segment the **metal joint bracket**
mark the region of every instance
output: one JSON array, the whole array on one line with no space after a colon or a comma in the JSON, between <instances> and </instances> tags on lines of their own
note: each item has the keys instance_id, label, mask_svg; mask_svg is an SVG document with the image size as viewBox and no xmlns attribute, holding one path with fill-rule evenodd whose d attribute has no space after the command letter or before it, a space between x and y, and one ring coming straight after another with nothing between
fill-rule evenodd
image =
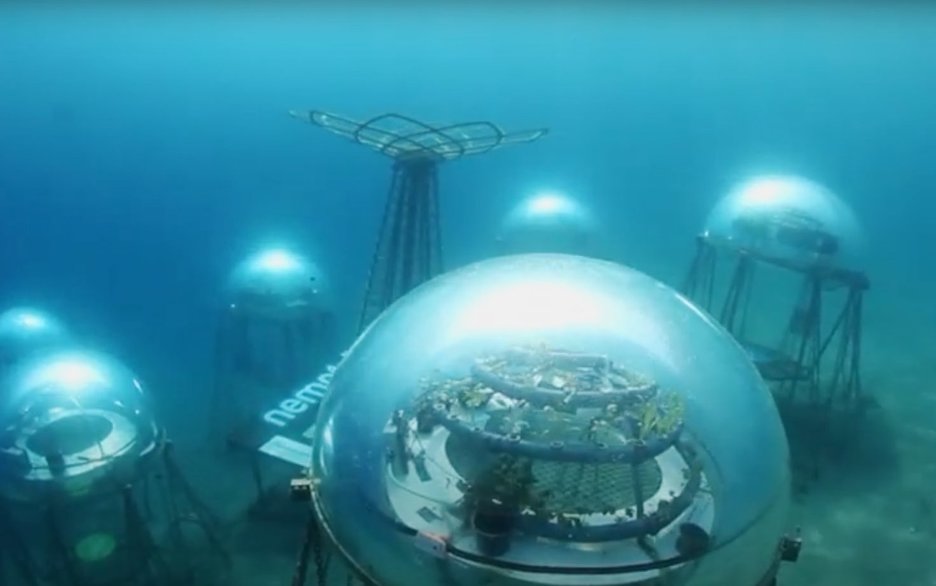
<instances>
[{"instance_id":1,"label":"metal joint bracket","mask_svg":"<svg viewBox=\"0 0 936 586\"><path fill-rule=\"evenodd\" d=\"M290 494L291 500L298 502L310 502L314 483L312 478L307 476L291 479L290 484Z\"/></svg>"},{"instance_id":2,"label":"metal joint bracket","mask_svg":"<svg viewBox=\"0 0 936 586\"><path fill-rule=\"evenodd\" d=\"M780 544L780 559L785 562L797 562L804 542L800 536L800 531L798 528L794 537L788 536L783 537Z\"/></svg>"},{"instance_id":3,"label":"metal joint bracket","mask_svg":"<svg viewBox=\"0 0 936 586\"><path fill-rule=\"evenodd\" d=\"M439 558L443 558L447 556L447 541L442 535L420 531L414 537L416 547L421 550L426 552L435 557Z\"/></svg>"}]
</instances>

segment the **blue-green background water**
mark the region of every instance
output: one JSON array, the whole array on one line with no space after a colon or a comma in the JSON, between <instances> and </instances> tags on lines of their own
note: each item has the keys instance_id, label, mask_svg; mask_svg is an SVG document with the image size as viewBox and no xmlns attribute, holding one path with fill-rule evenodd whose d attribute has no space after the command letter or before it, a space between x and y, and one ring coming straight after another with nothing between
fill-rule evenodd
<instances>
[{"instance_id":1,"label":"blue-green background water","mask_svg":"<svg viewBox=\"0 0 936 586\"><path fill-rule=\"evenodd\" d=\"M519 197L541 188L561 189L587 202L601 217L614 244L615 259L678 286L692 253L692 239L713 203L740 177L760 171L800 173L827 185L855 209L868 235L867 269L873 284L867 307L866 367L870 386L883 389L893 413L920 413L920 405L932 406L936 327L933 298L936 126L936 12L920 4L743 10L727 4L705 10L674 4L662 10L640 4L628 9L574 2L480 3L470 8L411 3L362 3L344 8L273 3L265 8L211 5L2 4L0 15L0 307L25 302L45 306L139 370L167 405L209 385L213 335L224 281L231 266L264 241L286 242L318 257L344 299L340 308L352 328L389 178L389 160L287 116L291 108L325 109L360 119L390 110L432 121L492 120L509 130L548 127L551 134L540 142L446 165L442 170L443 232L448 264L453 267L489 254L499 219ZM925 430L936 427L931 419L899 422ZM911 461L905 467L925 471L927 463ZM928 571L918 559L919 577Z\"/></svg>"}]
</instances>

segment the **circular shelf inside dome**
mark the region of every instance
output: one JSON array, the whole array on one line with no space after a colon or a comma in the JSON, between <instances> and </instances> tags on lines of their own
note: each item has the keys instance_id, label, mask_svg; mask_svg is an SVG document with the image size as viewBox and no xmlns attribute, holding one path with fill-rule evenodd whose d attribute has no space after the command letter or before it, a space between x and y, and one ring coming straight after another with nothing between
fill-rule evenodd
<instances>
[{"instance_id":1,"label":"circular shelf inside dome","mask_svg":"<svg viewBox=\"0 0 936 586\"><path fill-rule=\"evenodd\" d=\"M487 502L511 503L517 512L514 543L505 559L532 567L540 563L523 545L526 541L553 551L554 562L577 568L595 565L591 556L578 557L582 552L609 551L608 563L618 565L654 563L633 539L655 535L658 556L678 557L678 527L689 523L707 535L713 529L714 509L701 468L694 464L695 452L688 437L681 437L681 410L652 381L614 366L604 357L545 349L513 348L505 353L477 358L471 376L424 382L425 391L408 413L398 413L387 428L416 465L388 466L388 498L397 517L412 529L445 535L471 555L484 555L474 519Z\"/></svg>"},{"instance_id":2,"label":"circular shelf inside dome","mask_svg":"<svg viewBox=\"0 0 936 586\"><path fill-rule=\"evenodd\" d=\"M805 178L789 175L765 175L752 178L738 185L719 201L708 217L703 237L713 244L738 251L775 265L801 272L819 271L845 277L850 273L857 272L864 261L864 237L854 214L847 204L823 186Z\"/></svg>"},{"instance_id":3,"label":"circular shelf inside dome","mask_svg":"<svg viewBox=\"0 0 936 586\"><path fill-rule=\"evenodd\" d=\"M66 456L83 452L102 444L115 428L111 420L98 414L79 413L61 417L42 427L29 437L26 444L29 450L45 458L60 456Z\"/></svg>"}]
</instances>

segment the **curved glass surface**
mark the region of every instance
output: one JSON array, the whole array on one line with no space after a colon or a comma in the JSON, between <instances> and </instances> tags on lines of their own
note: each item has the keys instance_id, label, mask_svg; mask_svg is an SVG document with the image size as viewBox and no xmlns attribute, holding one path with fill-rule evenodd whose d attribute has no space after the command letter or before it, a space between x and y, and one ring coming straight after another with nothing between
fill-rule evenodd
<instances>
[{"instance_id":1,"label":"curved glass surface","mask_svg":"<svg viewBox=\"0 0 936 586\"><path fill-rule=\"evenodd\" d=\"M318 420L312 475L317 479L316 511L336 543L354 563L380 584L447 583L446 574L479 581L495 574L505 583L574 584L642 584L667 574L674 584L713 584L729 575L750 577L752 585L768 570L780 535L788 493L788 446L772 398L742 350L721 327L673 290L643 274L609 262L566 255L538 254L503 257L474 264L430 281L394 304L359 338L337 370ZM447 549L449 564L430 563L434 546ZM744 563L733 554L719 557L718 551L744 546ZM696 560L724 560L706 565Z\"/></svg>"},{"instance_id":2,"label":"curved glass surface","mask_svg":"<svg viewBox=\"0 0 936 586\"><path fill-rule=\"evenodd\" d=\"M66 328L55 318L46 312L32 307L14 307L0 314L0 367L10 365L39 351L46 350L67 342L69 336Z\"/></svg>"},{"instance_id":3,"label":"curved glass surface","mask_svg":"<svg viewBox=\"0 0 936 586\"><path fill-rule=\"evenodd\" d=\"M598 225L592 213L577 201L562 194L550 192L537 194L521 201L511 210L502 223L500 234L501 250L505 254L540 253L554 253L577 254L585 256L596 256L599 251L599 230Z\"/></svg>"},{"instance_id":4,"label":"curved glass surface","mask_svg":"<svg viewBox=\"0 0 936 586\"><path fill-rule=\"evenodd\" d=\"M25 362L6 374L0 392L0 490L9 497L30 500L42 499L50 495L79 496L90 492L117 488L134 474L141 458L152 452L156 445L159 434L141 384L127 368L109 356L82 350L56 351Z\"/></svg>"},{"instance_id":5,"label":"curved glass surface","mask_svg":"<svg viewBox=\"0 0 936 586\"><path fill-rule=\"evenodd\" d=\"M300 255L285 249L274 248L261 251L243 261L234 271L228 284L229 295L232 306L247 313L276 317L324 309L328 304L328 284L323 273L315 263Z\"/></svg>"},{"instance_id":6,"label":"curved glass surface","mask_svg":"<svg viewBox=\"0 0 936 586\"><path fill-rule=\"evenodd\" d=\"M848 270L860 270L864 243L857 220L849 207L825 187L802 177L776 175L757 177L740 184L718 203L711 213L706 224L706 234L720 242L739 249L749 250L765 258L800 267L819 267Z\"/></svg>"}]
</instances>

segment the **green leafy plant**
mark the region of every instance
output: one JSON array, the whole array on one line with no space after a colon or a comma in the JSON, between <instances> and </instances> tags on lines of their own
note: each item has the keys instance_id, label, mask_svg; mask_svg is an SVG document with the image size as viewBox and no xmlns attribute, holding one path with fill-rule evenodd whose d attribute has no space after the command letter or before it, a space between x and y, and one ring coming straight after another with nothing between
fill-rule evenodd
<instances>
[{"instance_id":1,"label":"green leafy plant","mask_svg":"<svg viewBox=\"0 0 936 586\"><path fill-rule=\"evenodd\" d=\"M684 402L678 395L670 393L656 400L647 400L635 408L634 414L639 426L638 438L644 440L651 436L656 435L660 436L669 434L676 430L683 420L684 412Z\"/></svg>"},{"instance_id":2,"label":"green leafy plant","mask_svg":"<svg viewBox=\"0 0 936 586\"><path fill-rule=\"evenodd\" d=\"M498 455L490 466L486 467L468 486L465 495L465 503L472 509L495 506L520 513L529 508L535 511L543 506L543 497L534 490L535 478L532 471L532 463L529 459L506 455Z\"/></svg>"}]
</instances>

